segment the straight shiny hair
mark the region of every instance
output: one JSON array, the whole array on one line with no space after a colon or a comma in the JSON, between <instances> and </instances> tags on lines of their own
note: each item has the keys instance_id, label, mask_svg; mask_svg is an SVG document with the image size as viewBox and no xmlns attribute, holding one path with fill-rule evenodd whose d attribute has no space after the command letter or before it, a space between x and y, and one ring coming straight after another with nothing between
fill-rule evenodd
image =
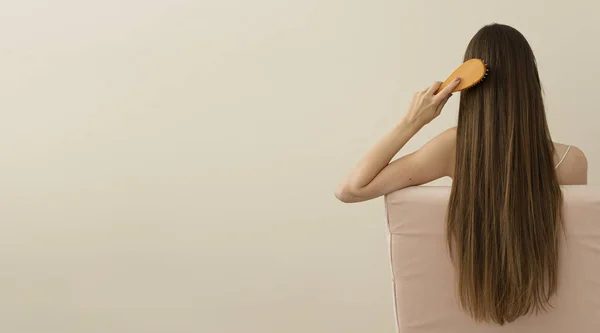
<instances>
[{"instance_id":1,"label":"straight shiny hair","mask_svg":"<svg viewBox=\"0 0 600 333\"><path fill-rule=\"evenodd\" d=\"M548 310L552 296L556 293L561 222L562 196L554 166L554 148L547 123L541 85L534 55L530 46L522 34L515 29L505 25L493 24L484 27L477 32L468 45L464 59L479 58L485 61L489 69L488 77L478 85L461 93L457 131L455 173L447 215L447 242L457 270L458 292L461 306L474 320L502 324L511 322L522 316Z\"/></svg>"}]
</instances>

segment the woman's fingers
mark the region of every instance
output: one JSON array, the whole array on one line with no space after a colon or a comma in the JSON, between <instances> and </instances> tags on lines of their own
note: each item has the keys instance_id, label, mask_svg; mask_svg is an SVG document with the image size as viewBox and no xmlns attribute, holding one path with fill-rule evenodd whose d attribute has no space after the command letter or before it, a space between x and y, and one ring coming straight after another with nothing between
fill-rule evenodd
<instances>
[{"instance_id":1,"label":"woman's fingers","mask_svg":"<svg viewBox=\"0 0 600 333\"><path fill-rule=\"evenodd\" d=\"M433 95L441 85L442 83L443 82L435 81L426 89L426 91L429 95Z\"/></svg>"},{"instance_id":2,"label":"woman's fingers","mask_svg":"<svg viewBox=\"0 0 600 333\"><path fill-rule=\"evenodd\" d=\"M436 109L436 115L439 115L447 102L452 96L452 94L450 94L441 100Z\"/></svg>"},{"instance_id":3,"label":"woman's fingers","mask_svg":"<svg viewBox=\"0 0 600 333\"><path fill-rule=\"evenodd\" d=\"M438 116L448 100L452 95L452 90L459 84L460 80L456 79L443 89L437 95L435 93L443 83L438 81L432 83L429 87L422 91L417 93L414 95L409 108L409 116L423 120L424 124L429 123L430 121Z\"/></svg>"},{"instance_id":4,"label":"woman's fingers","mask_svg":"<svg viewBox=\"0 0 600 333\"><path fill-rule=\"evenodd\" d=\"M437 94L434 96L439 100L441 100L445 98L452 93L453 89L457 87L460 82L460 78L457 77L449 84Z\"/></svg>"}]
</instances>

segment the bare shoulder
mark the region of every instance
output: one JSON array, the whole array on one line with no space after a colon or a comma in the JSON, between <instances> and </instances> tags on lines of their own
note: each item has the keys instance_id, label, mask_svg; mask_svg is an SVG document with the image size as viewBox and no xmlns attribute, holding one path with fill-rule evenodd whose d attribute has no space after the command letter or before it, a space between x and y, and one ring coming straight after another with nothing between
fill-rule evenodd
<instances>
[{"instance_id":1,"label":"bare shoulder","mask_svg":"<svg viewBox=\"0 0 600 333\"><path fill-rule=\"evenodd\" d=\"M585 153L580 148L559 143L555 143L556 152L555 161L558 166L556 170L559 182L562 185L583 185L587 184L588 162Z\"/></svg>"}]
</instances>

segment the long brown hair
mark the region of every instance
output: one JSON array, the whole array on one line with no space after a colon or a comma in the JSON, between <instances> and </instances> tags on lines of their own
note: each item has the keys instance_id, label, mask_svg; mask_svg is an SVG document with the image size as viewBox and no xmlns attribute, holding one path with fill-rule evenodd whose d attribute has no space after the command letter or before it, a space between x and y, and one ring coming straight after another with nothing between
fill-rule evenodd
<instances>
[{"instance_id":1,"label":"long brown hair","mask_svg":"<svg viewBox=\"0 0 600 333\"><path fill-rule=\"evenodd\" d=\"M547 124L540 80L534 55L526 39L515 28L493 23L480 29L468 44L464 59L479 58L485 61L489 68L488 77L478 85L461 93L457 131L455 173L447 215L447 241L457 269L459 298L462 306L475 320L504 324L524 315L549 309L551 296L556 292L561 218L562 195L554 168L554 148Z\"/></svg>"}]
</instances>

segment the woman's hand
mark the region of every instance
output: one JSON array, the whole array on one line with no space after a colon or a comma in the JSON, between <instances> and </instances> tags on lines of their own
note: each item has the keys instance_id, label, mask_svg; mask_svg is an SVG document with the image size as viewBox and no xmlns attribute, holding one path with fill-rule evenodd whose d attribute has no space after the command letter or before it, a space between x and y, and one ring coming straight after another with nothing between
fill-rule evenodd
<instances>
[{"instance_id":1,"label":"woman's hand","mask_svg":"<svg viewBox=\"0 0 600 333\"><path fill-rule=\"evenodd\" d=\"M452 95L452 90L460 83L460 79L458 77L436 95L435 93L443 82L434 82L431 86L420 92L415 93L409 107L409 110L404 119L407 123L419 129L430 122L438 116L448 100Z\"/></svg>"}]
</instances>

